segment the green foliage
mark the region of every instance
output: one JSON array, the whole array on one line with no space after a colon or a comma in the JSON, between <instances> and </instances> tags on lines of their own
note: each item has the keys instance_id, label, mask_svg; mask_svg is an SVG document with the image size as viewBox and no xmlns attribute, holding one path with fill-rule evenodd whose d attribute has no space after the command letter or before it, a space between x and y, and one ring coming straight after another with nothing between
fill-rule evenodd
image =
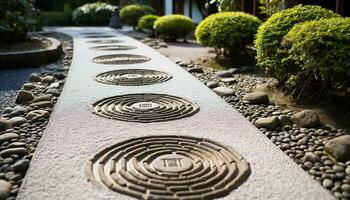
<instances>
[{"instance_id":1,"label":"green foliage","mask_svg":"<svg viewBox=\"0 0 350 200\"><path fill-rule=\"evenodd\" d=\"M210 3L213 4L217 4L219 12L220 11L236 11L241 10L241 0L211 0Z\"/></svg>"},{"instance_id":2,"label":"green foliage","mask_svg":"<svg viewBox=\"0 0 350 200\"><path fill-rule=\"evenodd\" d=\"M82 6L77 8L73 11L72 18L73 22L77 25L88 26L103 26L108 25L109 22L113 12L114 12L115 8L116 7L109 4L101 2L95 2L97 3L86 4Z\"/></svg>"},{"instance_id":3,"label":"green foliage","mask_svg":"<svg viewBox=\"0 0 350 200\"><path fill-rule=\"evenodd\" d=\"M283 82L287 78L287 73L290 69L288 62L284 62L287 55L286 51L282 48L281 43L282 39L294 25L302 22L321 19L338 17L340 16L329 10L322 8L318 6L303 6L299 5L290 9L286 9L271 16L258 30L257 37L255 41L255 46L257 49L257 57L258 65L264 68L270 75L274 76L278 79Z\"/></svg>"},{"instance_id":4,"label":"green foliage","mask_svg":"<svg viewBox=\"0 0 350 200\"><path fill-rule=\"evenodd\" d=\"M138 26L142 31L142 29L153 30L153 26L155 21L160 17L156 15L146 15L142 17L141 17L138 22Z\"/></svg>"},{"instance_id":5,"label":"green foliage","mask_svg":"<svg viewBox=\"0 0 350 200\"><path fill-rule=\"evenodd\" d=\"M71 13L66 12L52 11L48 11L44 12L41 12L40 14L41 22L43 26L66 26L70 25Z\"/></svg>"},{"instance_id":6,"label":"green foliage","mask_svg":"<svg viewBox=\"0 0 350 200\"><path fill-rule=\"evenodd\" d=\"M0 7L0 42L15 42L19 41L24 40L28 31L34 30L37 22L36 19L36 12L34 8L31 0L6 0L0 2L1 6Z\"/></svg>"},{"instance_id":7,"label":"green foliage","mask_svg":"<svg viewBox=\"0 0 350 200\"><path fill-rule=\"evenodd\" d=\"M298 25L294 26L284 38L282 44L287 49L289 57L286 60L295 64L293 73L289 73L289 79L293 77L294 81L289 85L295 90L299 92L303 92L311 90L321 93L326 89L333 90L332 86L336 86L340 82L349 80L350 76L350 64L349 60L350 56L350 18L334 18L315 21L305 22Z\"/></svg>"},{"instance_id":8,"label":"green foliage","mask_svg":"<svg viewBox=\"0 0 350 200\"><path fill-rule=\"evenodd\" d=\"M224 49L225 53L230 56L245 49L245 46L252 43L254 39L254 37L261 22L258 18L252 15L246 13L240 12L222 12L215 14L211 15L205 19L198 25L196 29L195 34L197 41L205 46L213 47L217 50Z\"/></svg>"},{"instance_id":9,"label":"green foliage","mask_svg":"<svg viewBox=\"0 0 350 200\"><path fill-rule=\"evenodd\" d=\"M262 6L259 6L260 11L262 11L259 13L267 15L269 17L276 13L280 10L279 8L283 2L283 0L259 0L259 4Z\"/></svg>"},{"instance_id":10,"label":"green foliage","mask_svg":"<svg viewBox=\"0 0 350 200\"><path fill-rule=\"evenodd\" d=\"M187 34L193 30L194 26L192 19L186 16L175 14L176 15L171 15L159 17L155 22L153 27L157 35L158 35L166 39L173 40L175 40L179 38L183 38L185 39Z\"/></svg>"},{"instance_id":11,"label":"green foliage","mask_svg":"<svg viewBox=\"0 0 350 200\"><path fill-rule=\"evenodd\" d=\"M132 4L134 5L128 5L123 7L120 11L120 16L125 23L134 27L134 28L137 26L138 22L139 19L143 16L150 14L154 14L155 12L155 11L151 6Z\"/></svg>"}]
</instances>

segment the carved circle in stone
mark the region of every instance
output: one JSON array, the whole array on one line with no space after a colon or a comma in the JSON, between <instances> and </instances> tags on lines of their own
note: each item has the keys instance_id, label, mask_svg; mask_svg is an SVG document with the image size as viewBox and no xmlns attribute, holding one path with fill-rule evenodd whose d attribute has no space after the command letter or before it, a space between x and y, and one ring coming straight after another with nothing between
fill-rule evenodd
<instances>
[{"instance_id":1,"label":"carved circle in stone","mask_svg":"<svg viewBox=\"0 0 350 200\"><path fill-rule=\"evenodd\" d=\"M92 40L88 41L88 43L99 44L108 44L119 43L123 42L122 40L110 39L106 39L102 40Z\"/></svg>"},{"instance_id":2,"label":"carved circle in stone","mask_svg":"<svg viewBox=\"0 0 350 200\"><path fill-rule=\"evenodd\" d=\"M143 94L131 94L111 97L100 100L91 105L91 111L95 114L99 116L122 121L146 123L167 121L180 119L191 116L195 114L199 111L199 107L195 104L185 99L179 97L163 94L141 93Z\"/></svg>"},{"instance_id":3,"label":"carved circle in stone","mask_svg":"<svg viewBox=\"0 0 350 200\"><path fill-rule=\"evenodd\" d=\"M148 61L151 60L149 57L145 56L130 54L112 54L110 55L106 55L95 57L93 60L93 62L100 64L130 64L143 63Z\"/></svg>"},{"instance_id":4,"label":"carved circle in stone","mask_svg":"<svg viewBox=\"0 0 350 200\"><path fill-rule=\"evenodd\" d=\"M102 46L98 46L92 47L89 49L104 51L113 51L130 50L138 48L134 46L120 45L104 45Z\"/></svg>"},{"instance_id":5,"label":"carved circle in stone","mask_svg":"<svg viewBox=\"0 0 350 200\"><path fill-rule=\"evenodd\" d=\"M86 35L85 38L108 38L117 37L114 35L105 35L97 34L95 35Z\"/></svg>"},{"instance_id":6,"label":"carved circle in stone","mask_svg":"<svg viewBox=\"0 0 350 200\"><path fill-rule=\"evenodd\" d=\"M170 80L172 76L164 72L154 70L138 69L123 69L121 70L117 70L105 72L100 74L95 77L95 80L102 83L114 85L131 86L135 86L148 85L160 83Z\"/></svg>"},{"instance_id":7,"label":"carved circle in stone","mask_svg":"<svg viewBox=\"0 0 350 200\"><path fill-rule=\"evenodd\" d=\"M204 200L222 197L227 195L244 182L250 174L250 168L248 162L237 152L211 140L193 137L169 135L170 136L152 136L136 138L124 141L110 146L95 154L88 162L86 168L86 175L91 182L116 192L131 196L140 199L179 199Z\"/></svg>"}]
</instances>

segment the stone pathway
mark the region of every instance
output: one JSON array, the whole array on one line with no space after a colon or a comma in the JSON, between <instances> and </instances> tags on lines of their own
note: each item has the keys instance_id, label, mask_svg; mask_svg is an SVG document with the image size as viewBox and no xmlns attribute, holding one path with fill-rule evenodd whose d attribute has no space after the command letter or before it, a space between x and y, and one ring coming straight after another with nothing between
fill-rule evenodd
<instances>
[{"instance_id":1,"label":"stone pathway","mask_svg":"<svg viewBox=\"0 0 350 200\"><path fill-rule=\"evenodd\" d=\"M332 195L309 176L273 144L247 120L204 85L180 67L154 50L131 38L117 33L107 28L80 28L62 28L58 30L71 35L74 40L74 57L64 89L46 130L33 158L32 162L21 188L18 199L53 199L57 200L64 199L129 199L133 197L141 199L157 198L194 199L212 199L217 196L227 199L333 199ZM109 42L138 47L138 49L111 51L89 49L100 43L104 45ZM144 85L129 86L124 84L135 84L135 78ZM159 71L150 76L148 70ZM136 74L135 69L147 70ZM133 69L124 75L122 70ZM157 84L149 84L150 80L158 82Z\"/></svg>"}]
</instances>

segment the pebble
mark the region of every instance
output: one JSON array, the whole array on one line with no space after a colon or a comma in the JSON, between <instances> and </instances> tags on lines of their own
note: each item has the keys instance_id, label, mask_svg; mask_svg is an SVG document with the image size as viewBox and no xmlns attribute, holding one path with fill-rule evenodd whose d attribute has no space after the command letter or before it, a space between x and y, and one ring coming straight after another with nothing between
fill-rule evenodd
<instances>
[{"instance_id":1,"label":"pebble","mask_svg":"<svg viewBox=\"0 0 350 200\"><path fill-rule=\"evenodd\" d=\"M4 180L1 180L0 178L0 198L1 200L5 200L6 198L10 196L10 192L12 187L12 184L11 183Z\"/></svg>"},{"instance_id":2,"label":"pebble","mask_svg":"<svg viewBox=\"0 0 350 200\"><path fill-rule=\"evenodd\" d=\"M2 143L6 141L11 141L9 140L17 139L19 138L18 134L14 133L5 133L1 135L0 136L0 143Z\"/></svg>"},{"instance_id":3,"label":"pebble","mask_svg":"<svg viewBox=\"0 0 350 200\"><path fill-rule=\"evenodd\" d=\"M25 148L21 147L17 147L19 148L13 148L7 149L0 151L0 156L4 158L9 157L14 154L22 156L25 155L29 154L28 153L28 152Z\"/></svg>"},{"instance_id":4,"label":"pebble","mask_svg":"<svg viewBox=\"0 0 350 200\"><path fill-rule=\"evenodd\" d=\"M20 104L28 102L32 100L33 100L34 97L33 94L28 91L24 90L19 90L19 91L16 97L16 103Z\"/></svg>"},{"instance_id":5,"label":"pebble","mask_svg":"<svg viewBox=\"0 0 350 200\"><path fill-rule=\"evenodd\" d=\"M324 179L322 183L322 184L324 187L329 189L333 187L334 184L332 180L328 179Z\"/></svg>"},{"instance_id":6,"label":"pebble","mask_svg":"<svg viewBox=\"0 0 350 200\"><path fill-rule=\"evenodd\" d=\"M275 130L276 128L281 126L281 123L277 117L268 117L266 118L259 118L259 119L255 121L254 125L258 128L265 128L269 130Z\"/></svg>"},{"instance_id":7,"label":"pebble","mask_svg":"<svg viewBox=\"0 0 350 200\"><path fill-rule=\"evenodd\" d=\"M221 87L217 87L212 90L217 94L221 96L231 96L235 94L234 90L231 89L227 87L219 86Z\"/></svg>"},{"instance_id":8,"label":"pebble","mask_svg":"<svg viewBox=\"0 0 350 200\"><path fill-rule=\"evenodd\" d=\"M29 167L30 161L27 159L22 159L16 162L12 165L13 171L17 173L25 173Z\"/></svg>"},{"instance_id":9,"label":"pebble","mask_svg":"<svg viewBox=\"0 0 350 200\"><path fill-rule=\"evenodd\" d=\"M12 124L9 120L2 118L0 118L0 132L4 131L8 129L11 129L12 128Z\"/></svg>"},{"instance_id":10,"label":"pebble","mask_svg":"<svg viewBox=\"0 0 350 200\"><path fill-rule=\"evenodd\" d=\"M220 85L216 82L212 81L207 83L207 87L213 89L211 88L215 88L219 86Z\"/></svg>"},{"instance_id":11,"label":"pebble","mask_svg":"<svg viewBox=\"0 0 350 200\"><path fill-rule=\"evenodd\" d=\"M18 117L14 117L10 118L10 122L12 123L12 126L19 126L27 122L27 121L24 117L16 116Z\"/></svg>"}]
</instances>

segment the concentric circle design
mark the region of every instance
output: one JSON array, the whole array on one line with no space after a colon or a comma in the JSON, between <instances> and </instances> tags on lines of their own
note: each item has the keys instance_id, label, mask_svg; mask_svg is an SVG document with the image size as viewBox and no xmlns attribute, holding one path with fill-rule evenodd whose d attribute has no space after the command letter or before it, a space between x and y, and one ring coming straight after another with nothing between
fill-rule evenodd
<instances>
[{"instance_id":1,"label":"concentric circle design","mask_svg":"<svg viewBox=\"0 0 350 200\"><path fill-rule=\"evenodd\" d=\"M114 85L131 86L149 85L153 84L160 83L167 81L172 78L172 76L167 74L168 73L153 70L137 69L125 69L121 70L118 70L110 71L103 73L100 74L95 77L95 80L102 83Z\"/></svg>"},{"instance_id":2,"label":"concentric circle design","mask_svg":"<svg viewBox=\"0 0 350 200\"><path fill-rule=\"evenodd\" d=\"M120 43L124 41L120 40L112 39L110 40L106 39L104 40L94 40L88 41L88 43L99 44L107 44Z\"/></svg>"},{"instance_id":3,"label":"concentric circle design","mask_svg":"<svg viewBox=\"0 0 350 200\"><path fill-rule=\"evenodd\" d=\"M178 199L182 200L186 199L197 200L211 199L221 197L226 195L245 181L250 173L250 168L248 163L238 152L229 149L211 140L184 136L154 136L131 139L106 148L94 155L88 162L86 169L86 174L89 180L98 185L101 185L114 191L135 197L139 199Z\"/></svg>"},{"instance_id":4,"label":"concentric circle design","mask_svg":"<svg viewBox=\"0 0 350 200\"><path fill-rule=\"evenodd\" d=\"M106 33L100 32L84 32L80 34L83 35L101 35Z\"/></svg>"},{"instance_id":5,"label":"concentric circle design","mask_svg":"<svg viewBox=\"0 0 350 200\"><path fill-rule=\"evenodd\" d=\"M107 51L113 51L130 50L138 48L134 46L120 45L102 45L104 46L99 46L91 47L90 49L96 50Z\"/></svg>"},{"instance_id":6,"label":"concentric circle design","mask_svg":"<svg viewBox=\"0 0 350 200\"><path fill-rule=\"evenodd\" d=\"M113 119L131 122L147 123L174 120L191 116L195 114L199 111L199 107L189 101L182 98L168 95L164 94L156 94L148 93L146 94L133 94L117 96L107 98L100 100L96 102L92 105L92 112L97 115L108 118Z\"/></svg>"},{"instance_id":7,"label":"concentric circle design","mask_svg":"<svg viewBox=\"0 0 350 200\"><path fill-rule=\"evenodd\" d=\"M95 57L93 60L93 62L101 64L130 64L143 63L148 61L151 59L148 57L139 55L127 54L112 54L110 55L106 55Z\"/></svg>"},{"instance_id":8,"label":"concentric circle design","mask_svg":"<svg viewBox=\"0 0 350 200\"><path fill-rule=\"evenodd\" d=\"M86 35L85 38L111 38L116 36L114 35L102 35L96 34L98 35Z\"/></svg>"}]
</instances>

